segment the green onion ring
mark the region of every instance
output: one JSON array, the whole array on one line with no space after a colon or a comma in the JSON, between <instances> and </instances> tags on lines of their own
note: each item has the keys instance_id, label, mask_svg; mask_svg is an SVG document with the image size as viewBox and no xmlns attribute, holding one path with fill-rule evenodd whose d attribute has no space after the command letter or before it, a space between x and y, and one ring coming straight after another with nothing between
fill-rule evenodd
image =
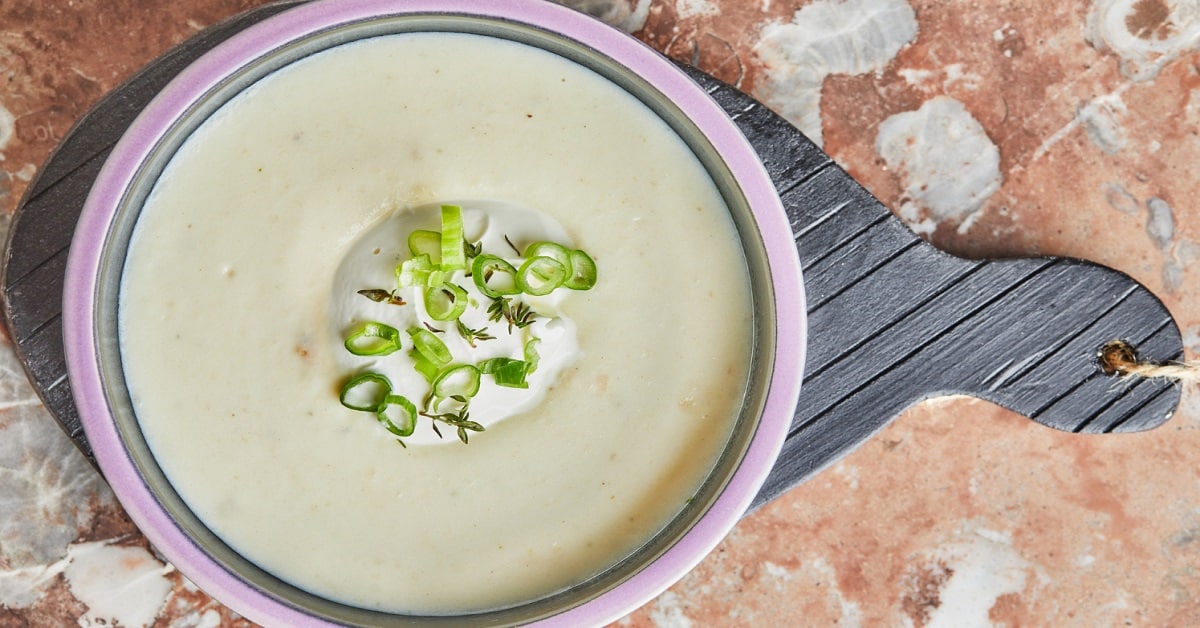
<instances>
[{"instance_id":1,"label":"green onion ring","mask_svg":"<svg viewBox=\"0 0 1200 628\"><path fill-rule=\"evenodd\" d=\"M435 268L429 255L423 254L404 261L396 270L398 287L422 286L427 284L430 274Z\"/></svg>"},{"instance_id":2,"label":"green onion ring","mask_svg":"<svg viewBox=\"0 0 1200 628\"><path fill-rule=\"evenodd\" d=\"M413 340L416 351L436 367L440 368L450 363L452 356L449 350L442 340L426 329L418 327L413 327L407 330Z\"/></svg>"},{"instance_id":3,"label":"green onion ring","mask_svg":"<svg viewBox=\"0 0 1200 628\"><path fill-rule=\"evenodd\" d=\"M516 278L517 270L507 261L495 255L489 254L481 254L474 259L472 266L472 278L479 291L489 298L518 294L520 290L517 286ZM489 282L496 277L500 278L499 285Z\"/></svg>"},{"instance_id":4,"label":"green onion ring","mask_svg":"<svg viewBox=\"0 0 1200 628\"><path fill-rule=\"evenodd\" d=\"M573 250L569 252L571 264L569 276L563 283L564 287L574 290L589 290L595 285L597 278L597 270L594 260L585 252L581 250Z\"/></svg>"},{"instance_id":5,"label":"green onion ring","mask_svg":"<svg viewBox=\"0 0 1200 628\"><path fill-rule=\"evenodd\" d=\"M391 393L392 385L389 379L381 374L370 372L364 372L349 379L343 386L338 399L344 407L354 410L372 412L378 412L385 403L387 398ZM362 388L368 386L374 386L383 390L372 396L373 402L365 404L353 401L351 397L363 394Z\"/></svg>"},{"instance_id":6,"label":"green onion ring","mask_svg":"<svg viewBox=\"0 0 1200 628\"><path fill-rule=\"evenodd\" d=\"M352 354L360 356L383 356L393 353L401 348L400 332L395 328L385 324L372 321L367 321L360 324L346 339L344 343L345 348Z\"/></svg>"},{"instance_id":7,"label":"green onion ring","mask_svg":"<svg viewBox=\"0 0 1200 628\"><path fill-rule=\"evenodd\" d=\"M480 386L480 370L473 365L466 364L450 367L441 372L433 383L433 395L440 399L446 399L458 396L469 399L477 394Z\"/></svg>"},{"instance_id":8,"label":"green onion ring","mask_svg":"<svg viewBox=\"0 0 1200 628\"><path fill-rule=\"evenodd\" d=\"M528 388L526 377L529 371L529 364L525 361L504 357L498 357L485 360L478 365L481 373L491 375L496 385L514 388Z\"/></svg>"},{"instance_id":9,"label":"green onion ring","mask_svg":"<svg viewBox=\"0 0 1200 628\"><path fill-rule=\"evenodd\" d=\"M464 289L453 283L446 283L439 286L428 287L425 292L425 308L429 316L435 320L442 321L452 321L457 319L465 312L468 302L468 295Z\"/></svg>"},{"instance_id":10,"label":"green onion ring","mask_svg":"<svg viewBox=\"0 0 1200 628\"><path fill-rule=\"evenodd\" d=\"M414 258L424 255L428 256L432 264L439 264L441 255L441 233L436 231L428 230L414 230L408 237L408 244L410 252Z\"/></svg>"},{"instance_id":11,"label":"green onion ring","mask_svg":"<svg viewBox=\"0 0 1200 628\"><path fill-rule=\"evenodd\" d=\"M554 258L545 256L539 256L525 260L517 274L517 284L521 291L529 295L538 296L549 294L566 280L568 273L566 266Z\"/></svg>"},{"instance_id":12,"label":"green onion ring","mask_svg":"<svg viewBox=\"0 0 1200 628\"><path fill-rule=\"evenodd\" d=\"M425 281L425 287L430 288L439 287L443 285L449 277L451 273L444 270L440 267L435 266L429 273Z\"/></svg>"},{"instance_id":13,"label":"green onion ring","mask_svg":"<svg viewBox=\"0 0 1200 628\"><path fill-rule=\"evenodd\" d=\"M408 356L413 360L414 368L430 385L437 378L440 368L429 360L414 348L408 352Z\"/></svg>"},{"instance_id":14,"label":"green onion ring","mask_svg":"<svg viewBox=\"0 0 1200 628\"><path fill-rule=\"evenodd\" d=\"M539 338L533 337L526 342L524 349L524 359L527 365L527 374L535 372L539 363L539 355L537 349L537 345L541 342Z\"/></svg>"},{"instance_id":15,"label":"green onion ring","mask_svg":"<svg viewBox=\"0 0 1200 628\"><path fill-rule=\"evenodd\" d=\"M456 270L462 270L466 268L466 259L464 243L463 226L460 207L452 205L441 205L441 216L442 228L440 240L441 252L441 268L445 271L450 272Z\"/></svg>"},{"instance_id":16,"label":"green onion ring","mask_svg":"<svg viewBox=\"0 0 1200 628\"><path fill-rule=\"evenodd\" d=\"M551 241L538 241L529 245L525 250L523 257L527 259L538 257L549 257L556 260L563 265L566 269L568 276L572 274L570 252L565 246Z\"/></svg>"},{"instance_id":17,"label":"green onion ring","mask_svg":"<svg viewBox=\"0 0 1200 628\"><path fill-rule=\"evenodd\" d=\"M411 436L415 430L417 419L417 411L415 405L404 396L388 394L376 411L376 418L388 431L397 436L402 437ZM389 415L392 408L396 408L400 414L400 424Z\"/></svg>"}]
</instances>

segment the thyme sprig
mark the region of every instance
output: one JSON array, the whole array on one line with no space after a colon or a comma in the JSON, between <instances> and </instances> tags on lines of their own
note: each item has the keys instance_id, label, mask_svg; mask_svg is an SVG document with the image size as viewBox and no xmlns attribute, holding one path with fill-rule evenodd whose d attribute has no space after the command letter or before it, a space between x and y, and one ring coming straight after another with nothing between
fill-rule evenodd
<instances>
[{"instance_id":1,"label":"thyme sprig","mask_svg":"<svg viewBox=\"0 0 1200 628\"><path fill-rule=\"evenodd\" d=\"M444 438L438 426L439 421L456 429L459 440L465 444L469 442L468 432L482 432L486 429L480 424L469 419L469 412L465 406L456 413L446 413L434 414L422 410L419 414L432 420L432 427L439 438Z\"/></svg>"},{"instance_id":2,"label":"thyme sprig","mask_svg":"<svg viewBox=\"0 0 1200 628\"><path fill-rule=\"evenodd\" d=\"M506 233L503 237L504 240L509 246L516 254L517 256L521 256L522 252L513 242Z\"/></svg>"},{"instance_id":3,"label":"thyme sprig","mask_svg":"<svg viewBox=\"0 0 1200 628\"><path fill-rule=\"evenodd\" d=\"M494 340L496 338L491 335L486 327L475 329L467 327L460 319L456 319L456 328L459 333L468 343L472 348L476 348L476 341Z\"/></svg>"},{"instance_id":4,"label":"thyme sprig","mask_svg":"<svg viewBox=\"0 0 1200 628\"><path fill-rule=\"evenodd\" d=\"M504 296L492 297L487 310L490 322L498 322L502 320L507 322L509 334L513 333L513 328L523 328L529 326L535 321L537 315L524 301L516 301Z\"/></svg>"}]
</instances>

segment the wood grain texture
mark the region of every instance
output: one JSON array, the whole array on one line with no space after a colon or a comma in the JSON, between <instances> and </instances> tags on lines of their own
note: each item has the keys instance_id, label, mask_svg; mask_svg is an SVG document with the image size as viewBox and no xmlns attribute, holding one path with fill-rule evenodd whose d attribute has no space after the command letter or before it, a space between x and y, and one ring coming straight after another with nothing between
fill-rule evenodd
<instances>
[{"instance_id":1,"label":"wood grain texture","mask_svg":"<svg viewBox=\"0 0 1200 628\"><path fill-rule=\"evenodd\" d=\"M799 131L753 99L699 71L683 67L733 118L759 153L785 204L804 270L809 316L808 362L800 402L784 452L755 504L759 505L804 480L863 442L914 402L943 394L967 394L989 400L1056 429L1081 432L1116 432L1148 429L1166 422L1179 403L1180 386L1164 380L1121 380L1101 373L1095 354L1106 341L1122 338L1138 348L1141 358L1159 362L1182 358L1180 331L1159 300L1124 274L1082 261L1052 258L976 261L953 258L922 241ZM191 60L243 28L291 5L287 2L260 8L209 29L162 57L100 102L70 133L39 172L14 218L3 260L4 315L20 359L47 407L85 454L92 456L70 397L61 338L61 295L66 256L75 222L88 191L111 147L153 95Z\"/></svg>"}]
</instances>

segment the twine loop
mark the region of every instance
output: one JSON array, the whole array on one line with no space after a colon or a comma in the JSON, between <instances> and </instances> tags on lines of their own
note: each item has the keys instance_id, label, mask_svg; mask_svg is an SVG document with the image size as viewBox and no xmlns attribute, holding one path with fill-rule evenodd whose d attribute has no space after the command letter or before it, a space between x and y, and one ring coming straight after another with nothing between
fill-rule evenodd
<instances>
[{"instance_id":1,"label":"twine loop","mask_svg":"<svg viewBox=\"0 0 1200 628\"><path fill-rule=\"evenodd\" d=\"M1127 377L1164 378L1182 382L1200 382L1200 362L1173 362L1161 364L1140 360L1134 347L1122 340L1114 340L1105 344L1100 350L1098 356L1100 367L1106 374Z\"/></svg>"}]
</instances>

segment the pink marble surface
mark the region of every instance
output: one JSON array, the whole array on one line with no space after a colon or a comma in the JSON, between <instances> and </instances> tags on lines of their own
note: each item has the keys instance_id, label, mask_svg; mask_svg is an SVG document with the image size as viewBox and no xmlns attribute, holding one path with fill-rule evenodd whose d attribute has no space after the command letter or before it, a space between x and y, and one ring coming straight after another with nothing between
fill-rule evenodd
<instances>
[{"instance_id":1,"label":"pink marble surface","mask_svg":"<svg viewBox=\"0 0 1200 628\"><path fill-rule=\"evenodd\" d=\"M755 96L792 120L920 234L953 253L969 257L1051 254L1087 258L1129 273L1164 300L1183 330L1189 357L1200 351L1200 297L1196 292L1200 234L1200 175L1200 5L1194 0L1098 0L979 2L946 0L574 0L568 2L625 29L670 56L690 61ZM939 399L910 409L868 443L819 476L744 519L717 551L668 592L618 623L635 626L742 625L934 625L1200 626L1200 406L1189 384L1179 414L1162 428L1143 434L1093 437L1059 433L977 400ZM219 626L242 622L161 561L124 515L101 478L79 457L35 397L10 349L0 350L0 626L123 625ZM250 0L76 0L47 5L29 0L0 1L0 206L5 226L29 181L59 139L90 104L154 56L215 21L257 3Z\"/></svg>"}]
</instances>

